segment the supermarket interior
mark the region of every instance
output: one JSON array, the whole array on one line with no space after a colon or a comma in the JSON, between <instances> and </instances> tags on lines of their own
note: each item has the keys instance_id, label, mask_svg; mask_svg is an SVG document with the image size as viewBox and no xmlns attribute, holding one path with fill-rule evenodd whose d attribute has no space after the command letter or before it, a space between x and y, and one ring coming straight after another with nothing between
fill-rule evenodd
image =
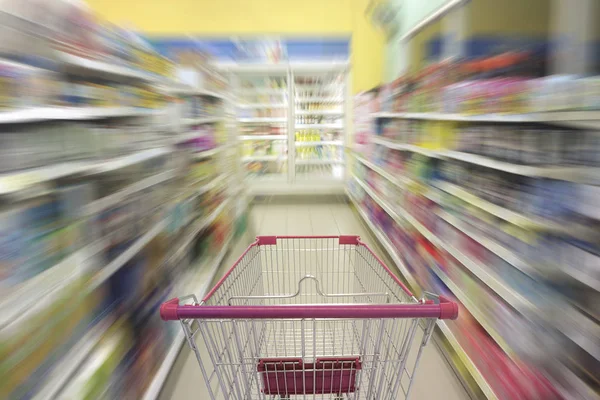
<instances>
[{"instance_id":1,"label":"supermarket interior","mask_svg":"<svg viewBox=\"0 0 600 400\"><path fill-rule=\"evenodd\" d=\"M0 197L2 221L0 225L0 400L352 399L356 400L503 399L527 400L600 399L600 2L593 0L128 0L0 0Z\"/></svg>"}]
</instances>

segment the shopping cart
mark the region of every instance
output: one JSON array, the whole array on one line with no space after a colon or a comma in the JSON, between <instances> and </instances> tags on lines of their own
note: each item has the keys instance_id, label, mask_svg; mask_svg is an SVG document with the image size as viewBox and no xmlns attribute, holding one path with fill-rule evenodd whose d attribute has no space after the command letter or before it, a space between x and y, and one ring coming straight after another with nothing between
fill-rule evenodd
<instances>
[{"instance_id":1,"label":"shopping cart","mask_svg":"<svg viewBox=\"0 0 600 400\"><path fill-rule=\"evenodd\" d=\"M160 313L163 320L180 320L189 345L195 353L212 399L366 399L371 400L407 398L422 351L430 338L437 319L456 319L458 312L457 305L441 296L433 296L439 300L417 300L407 288L357 236L259 236L200 303L192 295L193 304L183 305L181 299L172 299L161 306ZM412 346L415 337L419 337L420 345Z\"/></svg>"}]
</instances>

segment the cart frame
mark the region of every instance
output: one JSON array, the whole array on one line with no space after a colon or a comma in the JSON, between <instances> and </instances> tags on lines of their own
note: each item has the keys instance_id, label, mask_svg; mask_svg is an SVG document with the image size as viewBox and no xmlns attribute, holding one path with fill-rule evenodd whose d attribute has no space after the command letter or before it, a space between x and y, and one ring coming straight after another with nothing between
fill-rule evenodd
<instances>
[{"instance_id":1,"label":"cart frame","mask_svg":"<svg viewBox=\"0 0 600 400\"><path fill-rule=\"evenodd\" d=\"M161 305L160 313L162 320L180 320L189 345L198 359L211 399L289 399L294 398L329 399L397 399L400 387L404 398L408 398L423 348L428 343L437 319L457 319L458 305L442 296L418 300L409 290L358 236L343 235L339 236L258 236L200 303L194 295L170 300ZM420 346L412 346L417 333L421 334ZM201 352L197 342L203 342L205 353ZM191 298L193 304L183 304Z\"/></svg>"}]
</instances>

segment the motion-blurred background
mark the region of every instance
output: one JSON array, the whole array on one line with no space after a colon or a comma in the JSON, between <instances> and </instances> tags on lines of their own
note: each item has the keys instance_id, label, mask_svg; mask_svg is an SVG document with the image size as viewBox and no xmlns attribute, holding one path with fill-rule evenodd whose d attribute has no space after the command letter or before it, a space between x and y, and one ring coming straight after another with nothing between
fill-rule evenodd
<instances>
[{"instance_id":1,"label":"motion-blurred background","mask_svg":"<svg viewBox=\"0 0 600 400\"><path fill-rule=\"evenodd\" d=\"M204 297L229 252L250 241L265 203L322 195L350 208L399 276L420 296L425 290L445 295L461 304L459 320L437 323L435 344L464 388L464 397L491 399L592 399L600 397L600 76L600 3L593 0L222 0L218 1L184 0L0 0L0 399L178 399L162 387L167 380L177 382L175 365L184 341L179 324L159 320L158 305L172 297L191 293ZM304 215L287 205L281 234L300 234ZM209 398L201 391L188 397Z\"/></svg>"}]
</instances>

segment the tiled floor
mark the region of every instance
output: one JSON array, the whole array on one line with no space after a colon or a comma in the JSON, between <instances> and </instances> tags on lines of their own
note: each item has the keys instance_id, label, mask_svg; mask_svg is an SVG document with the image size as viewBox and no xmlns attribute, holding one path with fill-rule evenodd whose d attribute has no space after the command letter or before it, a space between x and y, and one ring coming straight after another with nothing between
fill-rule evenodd
<instances>
[{"instance_id":1,"label":"tiled floor","mask_svg":"<svg viewBox=\"0 0 600 400\"><path fill-rule=\"evenodd\" d=\"M266 202L252 206L249 232L244 238L234 245L217 275L217 279L225 272L226 268L234 262L252 240L252 234L271 235L322 235L359 234L364 241L377 249L375 242L365 229L354 212L347 204L340 202L318 203L304 203L300 204ZM410 398L414 400L442 399L451 400L469 399L468 395L434 343L430 343L424 350L412 390ZM198 363L194 355L185 344L160 395L160 400L203 400L209 398ZM421 342L416 338L415 343Z\"/></svg>"}]
</instances>

